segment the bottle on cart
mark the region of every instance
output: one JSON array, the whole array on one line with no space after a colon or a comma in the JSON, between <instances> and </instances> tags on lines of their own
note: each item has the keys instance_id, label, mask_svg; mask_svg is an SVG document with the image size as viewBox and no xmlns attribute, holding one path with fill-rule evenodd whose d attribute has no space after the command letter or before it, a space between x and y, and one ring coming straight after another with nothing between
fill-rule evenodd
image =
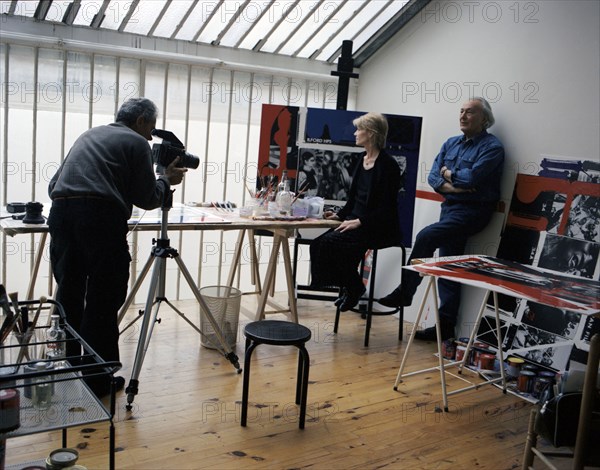
<instances>
[{"instance_id":1,"label":"bottle on cart","mask_svg":"<svg viewBox=\"0 0 600 470\"><path fill-rule=\"evenodd\" d=\"M46 331L46 354L47 358L53 360L54 368L56 369L65 367L66 347L66 333L60 324L60 316L57 314L52 314L50 327Z\"/></svg>"},{"instance_id":2,"label":"bottle on cart","mask_svg":"<svg viewBox=\"0 0 600 470\"><path fill-rule=\"evenodd\" d=\"M51 406L52 396L52 389L51 377L47 376L41 376L34 379L34 382L32 394L32 403L35 408L43 410L47 409ZM47 363L43 362L34 363L34 371L38 372L47 371Z\"/></svg>"}]
</instances>

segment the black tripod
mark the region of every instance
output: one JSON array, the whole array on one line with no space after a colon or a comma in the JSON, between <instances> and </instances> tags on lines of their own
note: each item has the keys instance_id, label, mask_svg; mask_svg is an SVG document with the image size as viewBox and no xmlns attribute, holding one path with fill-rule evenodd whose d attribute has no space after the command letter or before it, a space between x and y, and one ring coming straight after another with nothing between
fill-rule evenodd
<instances>
[{"instance_id":1,"label":"black tripod","mask_svg":"<svg viewBox=\"0 0 600 470\"><path fill-rule=\"evenodd\" d=\"M166 303L204 338L214 343L212 333L216 336L219 344L214 346L232 363L239 374L241 370L237 356L228 345L219 327L180 256L176 249L170 247L170 241L167 236L168 212L172 206L172 192L168 192L161 208L162 213L160 238L152 241L155 245L152 249L150 257L143 268L123 306L119 315L119 322L121 321L140 287L152 264L156 262L153 270L145 308L142 314L143 318L130 382L126 389L127 397L127 410L131 410L131 404L138 392L139 376L143 362L155 324L157 320L158 311L162 302ZM166 264L167 258L173 258L176 262L185 279L204 312L212 327L211 337L207 336L165 297ZM123 333L141 317L137 317L120 332Z\"/></svg>"}]
</instances>

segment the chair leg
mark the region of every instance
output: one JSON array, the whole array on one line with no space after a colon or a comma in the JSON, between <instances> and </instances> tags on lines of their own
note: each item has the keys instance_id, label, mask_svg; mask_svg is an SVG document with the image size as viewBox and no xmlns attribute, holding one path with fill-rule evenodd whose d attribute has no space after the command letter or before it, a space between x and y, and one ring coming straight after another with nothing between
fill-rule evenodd
<instances>
[{"instance_id":1,"label":"chair leg","mask_svg":"<svg viewBox=\"0 0 600 470\"><path fill-rule=\"evenodd\" d=\"M307 404L307 396L309 375L310 361L309 355L304 345L299 347L301 359L302 367L302 382L300 402L299 423L299 428L304 430L305 424L305 420Z\"/></svg>"},{"instance_id":2,"label":"chair leg","mask_svg":"<svg viewBox=\"0 0 600 470\"><path fill-rule=\"evenodd\" d=\"M399 327L398 340L402 342L403 336L403 331L404 311L404 306L400 306L398 310L399 318Z\"/></svg>"},{"instance_id":3,"label":"chair leg","mask_svg":"<svg viewBox=\"0 0 600 470\"><path fill-rule=\"evenodd\" d=\"M537 443L537 434L535 431L535 424L537 411L535 408L531 410L530 415L528 430L523 458L522 470L527 470L532 467L534 459L534 454L532 449L536 447Z\"/></svg>"},{"instance_id":4,"label":"chair leg","mask_svg":"<svg viewBox=\"0 0 600 470\"><path fill-rule=\"evenodd\" d=\"M247 339L247 346L245 352L243 378L242 408L241 413L241 426L245 427L247 422L247 414L248 402L249 388L250 368L250 364L251 356L253 351L256 347L258 343L251 342ZM249 341L251 344L248 345Z\"/></svg>"},{"instance_id":5,"label":"chair leg","mask_svg":"<svg viewBox=\"0 0 600 470\"><path fill-rule=\"evenodd\" d=\"M366 322L364 344L365 348L369 346L369 340L372 318L372 312L374 300L375 281L377 262L377 258L378 250L373 248L372 254L371 275L370 273L369 292L367 305L366 318Z\"/></svg>"},{"instance_id":6,"label":"chair leg","mask_svg":"<svg viewBox=\"0 0 600 470\"><path fill-rule=\"evenodd\" d=\"M336 313L334 325L334 333L337 333L339 324L340 314L341 313L340 306L337 306L336 309ZM339 294L340 298L343 294L343 291L340 287Z\"/></svg>"}]
</instances>

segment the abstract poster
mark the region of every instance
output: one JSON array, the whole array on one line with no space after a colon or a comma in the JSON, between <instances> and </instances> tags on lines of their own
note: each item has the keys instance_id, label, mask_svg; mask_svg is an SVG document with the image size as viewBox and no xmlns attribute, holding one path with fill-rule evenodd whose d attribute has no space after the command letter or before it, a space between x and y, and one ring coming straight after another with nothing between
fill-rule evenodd
<instances>
[{"instance_id":1,"label":"abstract poster","mask_svg":"<svg viewBox=\"0 0 600 470\"><path fill-rule=\"evenodd\" d=\"M283 170L287 170L289 178L295 178L297 169L298 149L297 145L299 108L292 106L263 104L262 109L258 161L258 173L257 186L261 186L263 179L270 177L280 180Z\"/></svg>"}]
</instances>

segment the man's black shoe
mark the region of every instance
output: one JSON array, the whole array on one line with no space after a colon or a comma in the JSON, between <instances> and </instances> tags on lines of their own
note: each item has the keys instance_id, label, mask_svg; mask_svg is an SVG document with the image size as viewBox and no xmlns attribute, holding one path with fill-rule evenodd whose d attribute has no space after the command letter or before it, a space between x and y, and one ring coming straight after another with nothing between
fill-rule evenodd
<instances>
[{"instance_id":1,"label":"man's black shoe","mask_svg":"<svg viewBox=\"0 0 600 470\"><path fill-rule=\"evenodd\" d=\"M352 292L348 291L343 301L339 307L341 312L345 312L355 307L358 303L361 298L367 289L362 285L360 291Z\"/></svg>"},{"instance_id":2,"label":"man's black shoe","mask_svg":"<svg viewBox=\"0 0 600 470\"><path fill-rule=\"evenodd\" d=\"M426 341L437 341L436 327L434 326L422 330L418 330L415 335L415 339ZM450 339L454 337L454 326L450 324L445 322L441 322L441 340L444 341Z\"/></svg>"},{"instance_id":3,"label":"man's black shoe","mask_svg":"<svg viewBox=\"0 0 600 470\"><path fill-rule=\"evenodd\" d=\"M379 299L378 303L387 307L394 308L405 306L410 306L412 303L412 296L407 296L402 290L401 286L397 287L399 288L394 289L391 293L384 297Z\"/></svg>"},{"instance_id":4,"label":"man's black shoe","mask_svg":"<svg viewBox=\"0 0 600 470\"><path fill-rule=\"evenodd\" d=\"M94 394L100 399L110 394L110 379L106 377L90 377L85 379L86 382ZM124 389L125 383L125 378L120 376L115 376L115 392L118 392Z\"/></svg>"}]
</instances>

